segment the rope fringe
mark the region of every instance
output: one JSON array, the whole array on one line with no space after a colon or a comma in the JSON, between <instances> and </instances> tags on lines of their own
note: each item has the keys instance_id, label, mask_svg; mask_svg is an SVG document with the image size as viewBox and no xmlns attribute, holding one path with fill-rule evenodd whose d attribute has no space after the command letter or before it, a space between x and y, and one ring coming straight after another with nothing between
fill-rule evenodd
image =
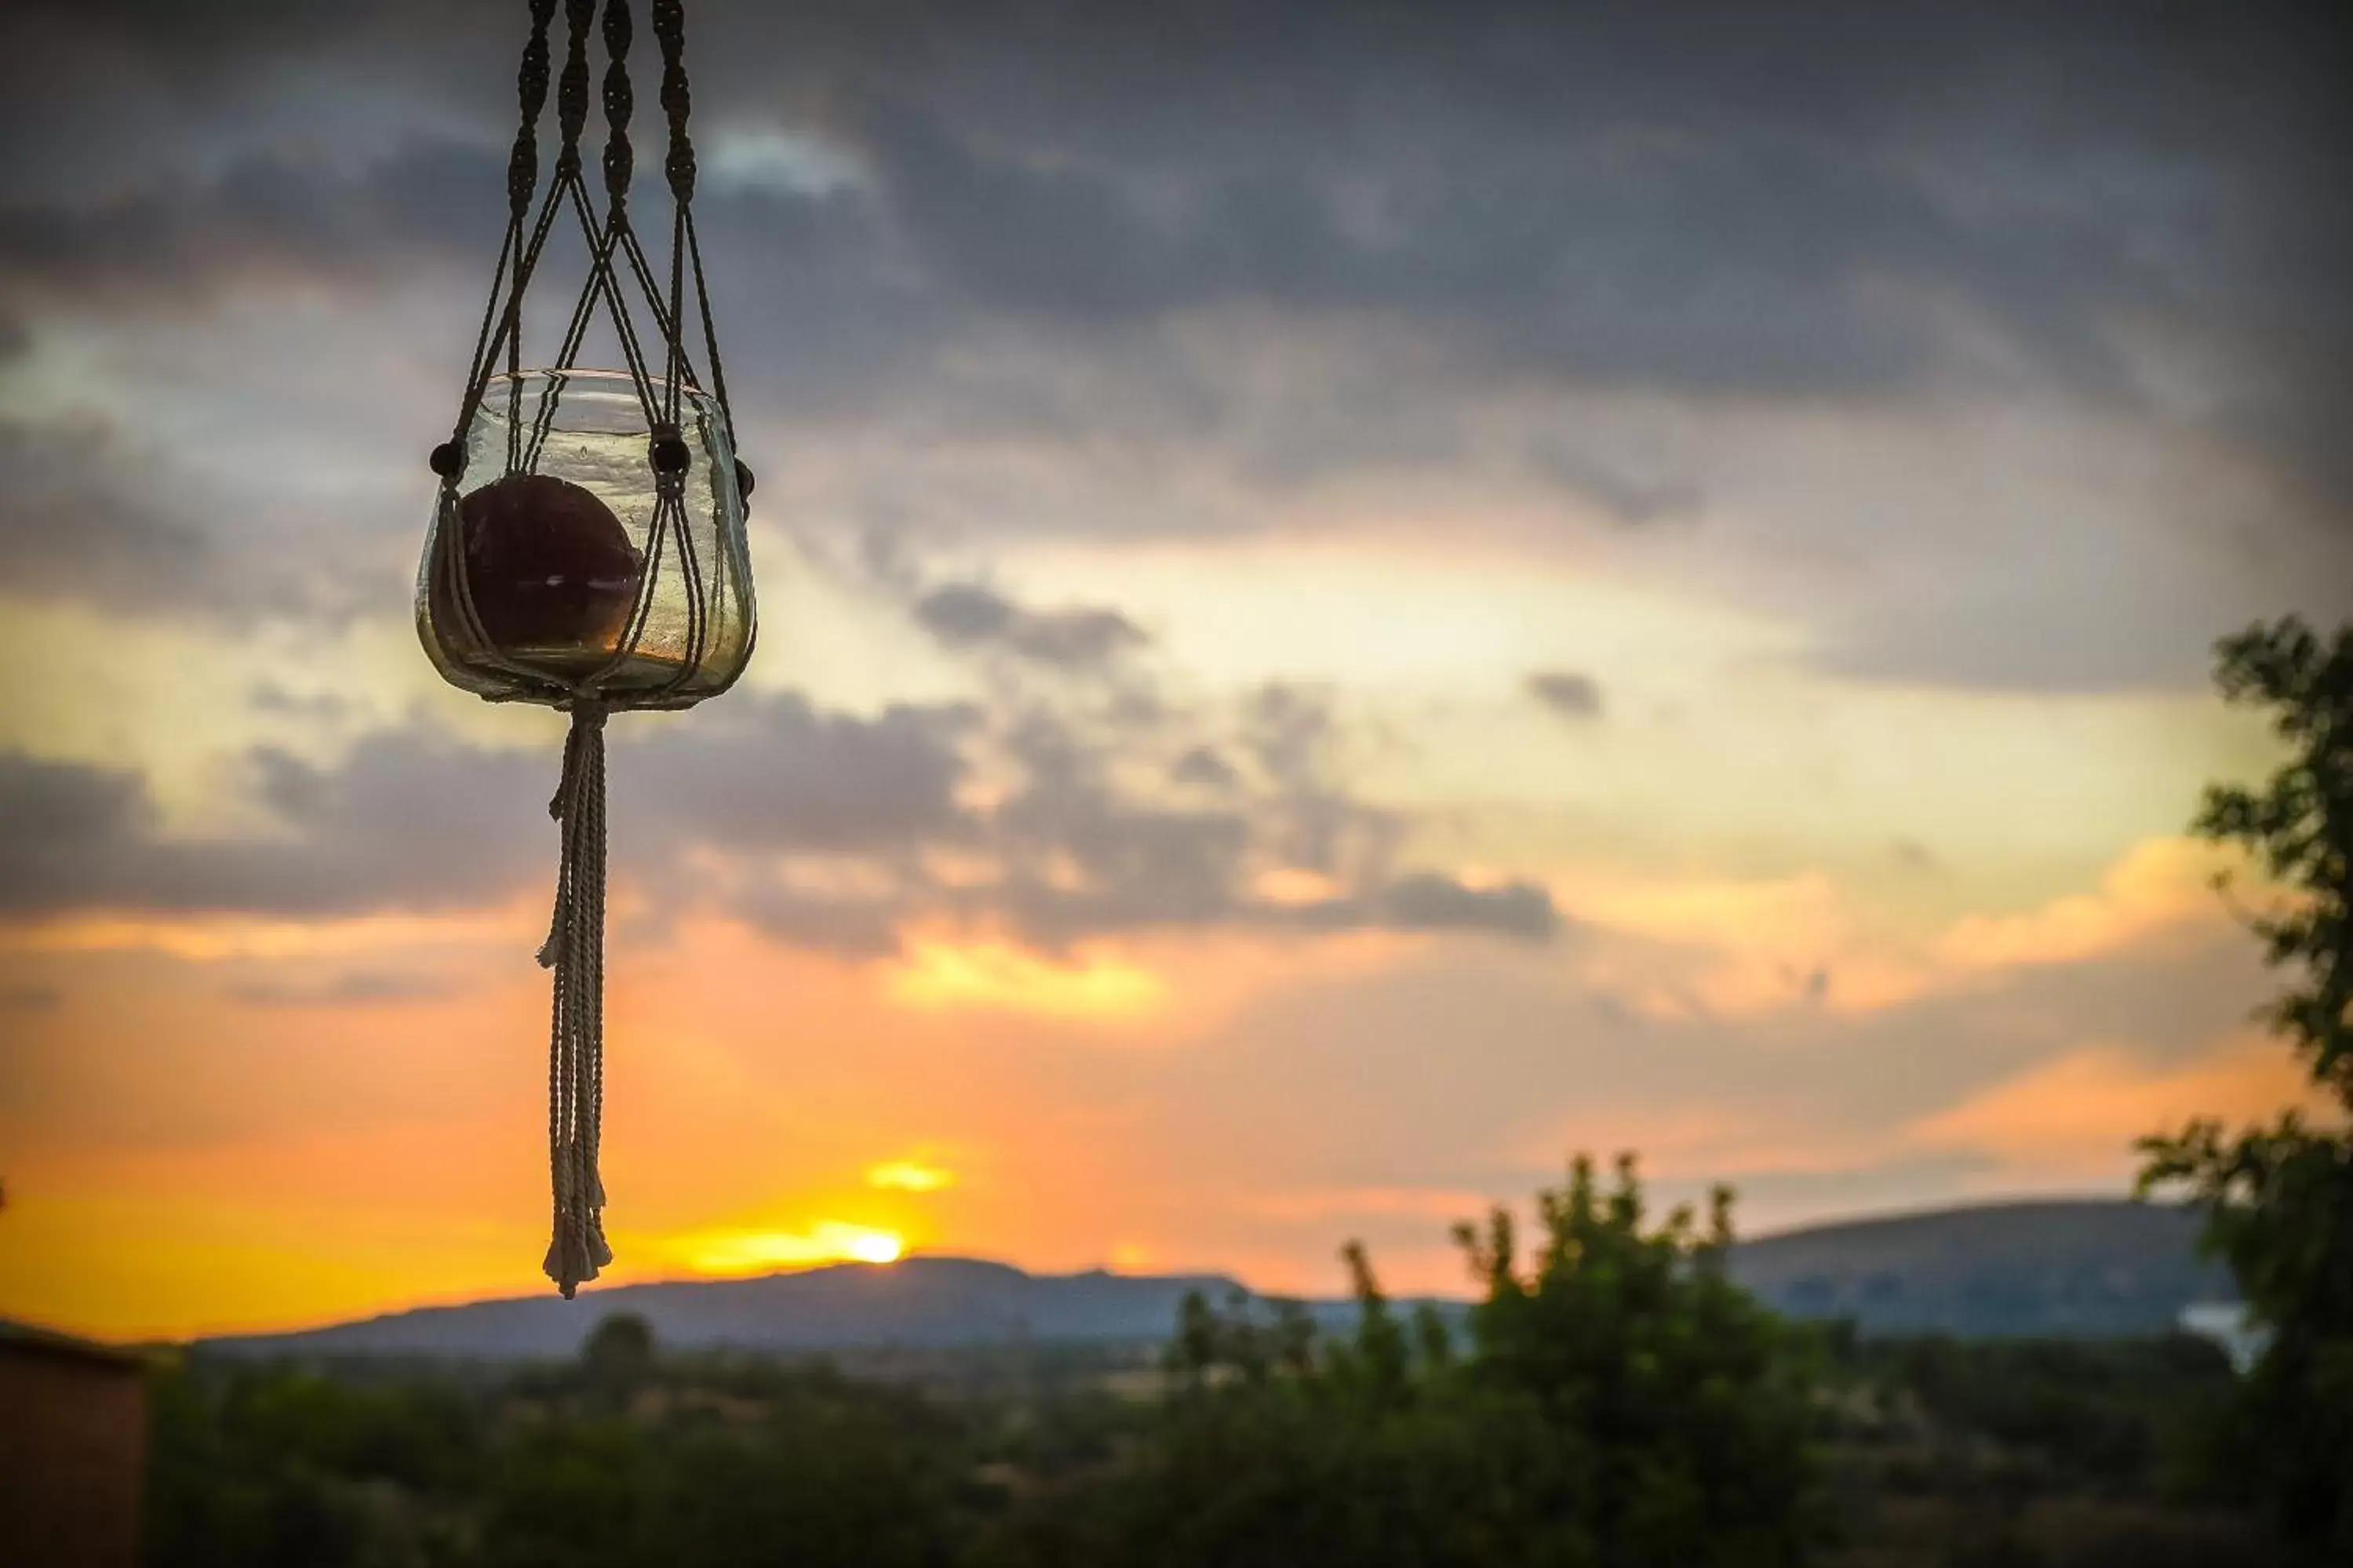
<instances>
[{"instance_id":1,"label":"rope fringe","mask_svg":"<svg viewBox=\"0 0 2353 1568\"><path fill-rule=\"evenodd\" d=\"M563 828L560 870L549 934L537 960L554 974L550 1040L550 1153L553 1201L552 1237L543 1268L568 1300L613 1259L600 1220L606 1198L598 1164L603 1081L602 963L606 870L605 704L584 697L574 701L561 782L548 809Z\"/></svg>"}]
</instances>

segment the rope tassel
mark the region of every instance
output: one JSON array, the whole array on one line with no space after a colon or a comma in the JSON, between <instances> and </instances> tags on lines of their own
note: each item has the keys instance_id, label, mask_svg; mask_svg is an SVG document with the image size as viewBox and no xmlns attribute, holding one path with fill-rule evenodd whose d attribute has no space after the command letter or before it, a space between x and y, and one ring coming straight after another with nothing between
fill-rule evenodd
<instances>
[{"instance_id":1,"label":"rope tassel","mask_svg":"<svg viewBox=\"0 0 2353 1568\"><path fill-rule=\"evenodd\" d=\"M605 705L592 699L574 701L560 785L548 808L562 828L561 865L550 931L537 960L554 973L550 1043L550 1153L553 1195L553 1235L543 1268L567 1299L613 1260L600 1218L606 1198L598 1166L603 1070L602 965L606 867Z\"/></svg>"}]
</instances>

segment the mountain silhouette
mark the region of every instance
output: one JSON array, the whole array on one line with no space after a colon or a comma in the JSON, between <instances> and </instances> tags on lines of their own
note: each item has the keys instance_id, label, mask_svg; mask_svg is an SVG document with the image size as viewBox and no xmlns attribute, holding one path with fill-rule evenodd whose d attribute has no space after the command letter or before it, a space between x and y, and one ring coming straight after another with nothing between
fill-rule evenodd
<instances>
[{"instance_id":1,"label":"mountain silhouette","mask_svg":"<svg viewBox=\"0 0 2353 1568\"><path fill-rule=\"evenodd\" d=\"M664 1346L798 1352L878 1348L935 1349L1021 1342L1155 1341L1170 1337L1184 1296L1198 1289L1218 1301L1242 1287L1226 1275L1031 1274L1003 1263L923 1254L890 1265L842 1264L758 1278L636 1284L588 1290L577 1303L545 1295L424 1308L299 1332L201 1341L206 1351L247 1355L411 1355L489 1358L568 1357L601 1316L624 1311L644 1316ZM2232 1297L2228 1273L2196 1254L2197 1216L2183 1211L2120 1201L2087 1200L2004 1204L1837 1223L1738 1243L1730 1260L1733 1276L1778 1310L1807 1318L1852 1318L1863 1331L2096 1335L2160 1331L2175 1326L2189 1303ZM1353 1321L1353 1303L1329 1298L1305 1303L1318 1321L1335 1327Z\"/></svg>"}]
</instances>

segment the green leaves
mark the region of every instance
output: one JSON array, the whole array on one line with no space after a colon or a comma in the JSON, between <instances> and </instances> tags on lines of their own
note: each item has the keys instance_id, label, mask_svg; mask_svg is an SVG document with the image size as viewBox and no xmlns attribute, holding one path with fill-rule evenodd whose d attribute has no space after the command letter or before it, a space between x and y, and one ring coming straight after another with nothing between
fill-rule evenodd
<instances>
[{"instance_id":1,"label":"green leaves","mask_svg":"<svg viewBox=\"0 0 2353 1568\"><path fill-rule=\"evenodd\" d=\"M1720 1261L1731 1236L1729 1192L1715 1194L1704 1234L1687 1208L1651 1223L1631 1157L1619 1160L1607 1187L1580 1156L1563 1187L1536 1194L1540 1244L1523 1258L1509 1209L1454 1231L1484 1296L1470 1310L1468 1344L1440 1310L1425 1304L1402 1321L1360 1244L1343 1249L1359 1310L1355 1332L1319 1344L1303 1333L1270 1373L1262 1347L1271 1331L1247 1299L1219 1311L1197 1297L1183 1311L1172 1363L1183 1387L1122 1490L1122 1546L1097 1543L1093 1561L1176 1564L1610 1564L1629 1568L1765 1568L1803 1560L1813 1487L1809 1360L1788 1331L1725 1278Z\"/></svg>"},{"instance_id":2,"label":"green leaves","mask_svg":"<svg viewBox=\"0 0 2353 1568\"><path fill-rule=\"evenodd\" d=\"M2273 1124L2232 1132L2211 1118L2142 1141L2141 1194L2179 1194L2207 1211L2206 1246L2230 1263L2244 1297L2274 1336L2244 1394L2248 1452L2285 1540L2311 1563L2353 1561L2353 1382L2343 1371L2353 1364L2353 1137L2343 1123L2316 1127L2291 1111ZM2269 964L2287 976L2287 988L2260 1015L2308 1067L2314 1083L2353 1116L2353 624L2326 637L2293 616L2224 638L2217 647L2217 686L2227 701L2265 709L2289 755L2262 786L2211 785L2193 826L2200 836L2242 847L2277 886L2284 903L2247 919Z\"/></svg>"}]
</instances>

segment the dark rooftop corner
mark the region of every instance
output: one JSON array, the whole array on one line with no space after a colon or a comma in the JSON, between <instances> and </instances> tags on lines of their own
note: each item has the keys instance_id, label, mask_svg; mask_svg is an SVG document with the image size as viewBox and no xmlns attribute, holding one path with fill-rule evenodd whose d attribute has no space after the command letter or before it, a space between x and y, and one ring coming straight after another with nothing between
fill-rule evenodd
<instances>
[{"instance_id":1,"label":"dark rooftop corner","mask_svg":"<svg viewBox=\"0 0 2353 1568\"><path fill-rule=\"evenodd\" d=\"M28 1325L0 1321L0 1563L63 1568L132 1568L139 1561L139 1531L148 1444L147 1356Z\"/></svg>"}]
</instances>

